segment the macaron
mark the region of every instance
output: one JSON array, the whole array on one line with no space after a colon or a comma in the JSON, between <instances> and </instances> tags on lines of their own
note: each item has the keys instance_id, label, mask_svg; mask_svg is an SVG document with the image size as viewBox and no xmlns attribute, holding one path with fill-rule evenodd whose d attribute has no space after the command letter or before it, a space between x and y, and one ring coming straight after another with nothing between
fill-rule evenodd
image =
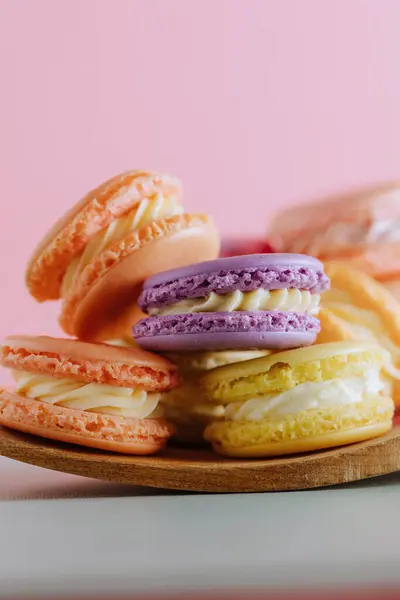
<instances>
[{"instance_id":1,"label":"macaron","mask_svg":"<svg viewBox=\"0 0 400 600\"><path fill-rule=\"evenodd\" d=\"M345 191L310 203L306 203L280 211L269 223L269 239L276 252L302 252L313 255L322 260L340 261L346 263L350 261L352 266L359 269L381 281L395 282L400 281L400 182L389 182Z\"/></svg>"},{"instance_id":2,"label":"macaron","mask_svg":"<svg viewBox=\"0 0 400 600\"><path fill-rule=\"evenodd\" d=\"M68 335L91 341L104 341L110 339L126 339L131 333L131 324L143 316L136 304L143 280L160 271L217 257L220 245L219 235L211 218L206 215L185 213L181 203L182 193L180 181L176 177L145 171L129 171L112 178L91 191L59 220L44 237L34 252L26 270L26 284L32 296L39 301L62 299L60 325Z\"/></svg>"},{"instance_id":3,"label":"macaron","mask_svg":"<svg viewBox=\"0 0 400 600\"><path fill-rule=\"evenodd\" d=\"M173 425L162 418L162 410L159 406L160 393L177 385L178 380L176 367L166 359L134 348L121 348L103 344L95 344L72 340L46 337L10 336L4 341L0 351L0 364L11 370L16 386L12 389L0 389L0 425L19 431L49 439L114 452L129 454L152 454L162 449L174 431Z\"/></svg>"},{"instance_id":4,"label":"macaron","mask_svg":"<svg viewBox=\"0 0 400 600\"><path fill-rule=\"evenodd\" d=\"M279 352L273 355L219 368L203 376L200 383L215 402L226 406L223 420L208 425L204 435L218 453L226 456L247 458L276 456L313 451L357 442L379 436L391 429L394 405L382 377L382 370L388 358L387 352L378 346L364 342L338 342Z\"/></svg>"},{"instance_id":5,"label":"macaron","mask_svg":"<svg viewBox=\"0 0 400 600\"><path fill-rule=\"evenodd\" d=\"M160 402L165 418L174 424L176 430L173 440L194 445L203 445L205 441L203 435L204 429L207 424L215 420L220 420L224 414L224 407L211 401L204 389L199 386L199 379L206 372L221 366L252 359L269 354L268 350L239 351L200 352L167 354L168 359L177 365L180 378L180 384L172 390L161 393Z\"/></svg>"},{"instance_id":6,"label":"macaron","mask_svg":"<svg viewBox=\"0 0 400 600\"><path fill-rule=\"evenodd\" d=\"M387 374L391 379L394 386L393 394L396 404L400 399L400 303L386 290L384 286L363 272L352 267L339 262L326 262L325 269L331 281L331 289L322 297L319 317L321 324L321 330L317 339L318 343L348 340L363 340L373 342L379 345L390 353L392 359L387 365Z\"/></svg>"},{"instance_id":7,"label":"macaron","mask_svg":"<svg viewBox=\"0 0 400 600\"><path fill-rule=\"evenodd\" d=\"M133 336L139 346L161 352L178 351L210 351L232 349L272 349L297 347L314 343L319 329L319 322L316 317L320 296L330 285L321 262L309 256L288 254L256 254L224 258L200 263L160 273L146 280L138 302L141 310L150 316L139 321L133 328Z\"/></svg>"}]
</instances>

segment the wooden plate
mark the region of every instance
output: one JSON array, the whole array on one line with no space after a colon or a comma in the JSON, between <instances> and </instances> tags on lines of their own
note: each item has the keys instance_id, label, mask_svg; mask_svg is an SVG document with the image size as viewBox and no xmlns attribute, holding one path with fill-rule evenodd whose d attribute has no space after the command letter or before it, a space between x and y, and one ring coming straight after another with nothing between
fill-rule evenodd
<instances>
[{"instance_id":1,"label":"wooden plate","mask_svg":"<svg viewBox=\"0 0 400 600\"><path fill-rule=\"evenodd\" d=\"M211 492L251 492L297 490L341 484L390 473L400 470L400 423L386 435L376 439L336 449L276 459L250 460L220 458L210 450L205 450L170 447L161 454L150 457L135 457L101 452L50 441L0 428L0 454L19 461L57 471L120 483L188 491Z\"/></svg>"}]
</instances>

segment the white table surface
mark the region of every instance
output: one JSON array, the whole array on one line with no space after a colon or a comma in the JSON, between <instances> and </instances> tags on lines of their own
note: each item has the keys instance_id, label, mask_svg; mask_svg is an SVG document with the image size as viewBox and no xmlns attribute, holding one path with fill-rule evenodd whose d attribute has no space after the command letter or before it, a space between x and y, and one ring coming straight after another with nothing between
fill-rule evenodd
<instances>
[{"instance_id":1,"label":"white table surface","mask_svg":"<svg viewBox=\"0 0 400 600\"><path fill-rule=\"evenodd\" d=\"M341 586L400 585L400 551L399 536L400 498L400 474L324 490L283 493L212 495L166 492L132 486L113 485L48 471L0 458L0 598L12 593L28 597L67 593L72 596L105 593L174 592L179 590L236 589L304 588Z\"/></svg>"}]
</instances>

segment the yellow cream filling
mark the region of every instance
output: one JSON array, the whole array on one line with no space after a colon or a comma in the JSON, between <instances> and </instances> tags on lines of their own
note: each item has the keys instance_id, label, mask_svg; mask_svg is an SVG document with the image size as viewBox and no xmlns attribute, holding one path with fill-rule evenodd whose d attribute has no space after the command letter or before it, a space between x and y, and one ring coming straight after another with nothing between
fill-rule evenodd
<instances>
[{"instance_id":1,"label":"yellow cream filling","mask_svg":"<svg viewBox=\"0 0 400 600\"><path fill-rule=\"evenodd\" d=\"M147 224L155 220L169 217L183 212L183 208L179 203L177 197L173 196L166 196L160 192L151 198L145 198L140 201L139 205L126 214L110 223L110 225L95 235L87 245L82 253L78 255L72 260L67 269L63 278L61 289L61 294L64 298L71 288L75 279L90 262L98 255L107 249L116 242L123 239L130 233L141 228Z\"/></svg>"},{"instance_id":2,"label":"yellow cream filling","mask_svg":"<svg viewBox=\"0 0 400 600\"><path fill-rule=\"evenodd\" d=\"M16 383L16 393L31 398L55 405L83 411L107 414L116 416L142 419L147 418L155 418L161 416L162 410L158 405L160 394L147 392L142 390L92 383L88 384L71 379L59 379L46 375L40 375L22 371L13 370L12 375Z\"/></svg>"},{"instance_id":3,"label":"yellow cream filling","mask_svg":"<svg viewBox=\"0 0 400 600\"><path fill-rule=\"evenodd\" d=\"M248 292L244 292L237 290L229 294L219 295L213 292L207 298L195 298L181 301L162 308L149 308L149 315L162 315L181 314L201 312L266 311L271 311L276 310L294 312L307 312L311 314L317 314L319 309L320 296L316 294L312 294L308 291L303 291L296 289L269 290L260 289Z\"/></svg>"},{"instance_id":4,"label":"yellow cream filling","mask_svg":"<svg viewBox=\"0 0 400 600\"><path fill-rule=\"evenodd\" d=\"M239 421L244 420L260 420L266 418L272 418L312 410L331 409L351 404L356 404L366 398L370 398L386 390L386 383L380 378L380 367L371 367L360 377L354 377L338 378L316 382L308 382L302 383L289 390L285 390L279 393L272 393L250 399L243 402L235 402L228 405L225 410L225 420Z\"/></svg>"}]
</instances>

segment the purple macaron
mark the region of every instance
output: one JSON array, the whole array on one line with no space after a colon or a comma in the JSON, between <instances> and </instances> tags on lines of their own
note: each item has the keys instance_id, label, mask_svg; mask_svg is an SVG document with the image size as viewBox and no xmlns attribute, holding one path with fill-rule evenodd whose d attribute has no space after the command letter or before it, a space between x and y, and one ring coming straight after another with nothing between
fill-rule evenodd
<instances>
[{"instance_id":1,"label":"purple macaron","mask_svg":"<svg viewBox=\"0 0 400 600\"><path fill-rule=\"evenodd\" d=\"M229 298L235 292L245 299L247 293L262 290L270 291L295 289L315 295L319 295L329 288L329 280L320 261L308 256L292 254L259 254L225 258L196 264L157 274L146 281L138 303L142 311L152 315L133 326L133 335L138 345L145 349L157 351L190 351L263 348L282 349L298 347L313 344L320 328L318 319L307 311L273 310L237 310L219 312L190 310L191 305L206 302L208 298Z\"/></svg>"}]
</instances>

